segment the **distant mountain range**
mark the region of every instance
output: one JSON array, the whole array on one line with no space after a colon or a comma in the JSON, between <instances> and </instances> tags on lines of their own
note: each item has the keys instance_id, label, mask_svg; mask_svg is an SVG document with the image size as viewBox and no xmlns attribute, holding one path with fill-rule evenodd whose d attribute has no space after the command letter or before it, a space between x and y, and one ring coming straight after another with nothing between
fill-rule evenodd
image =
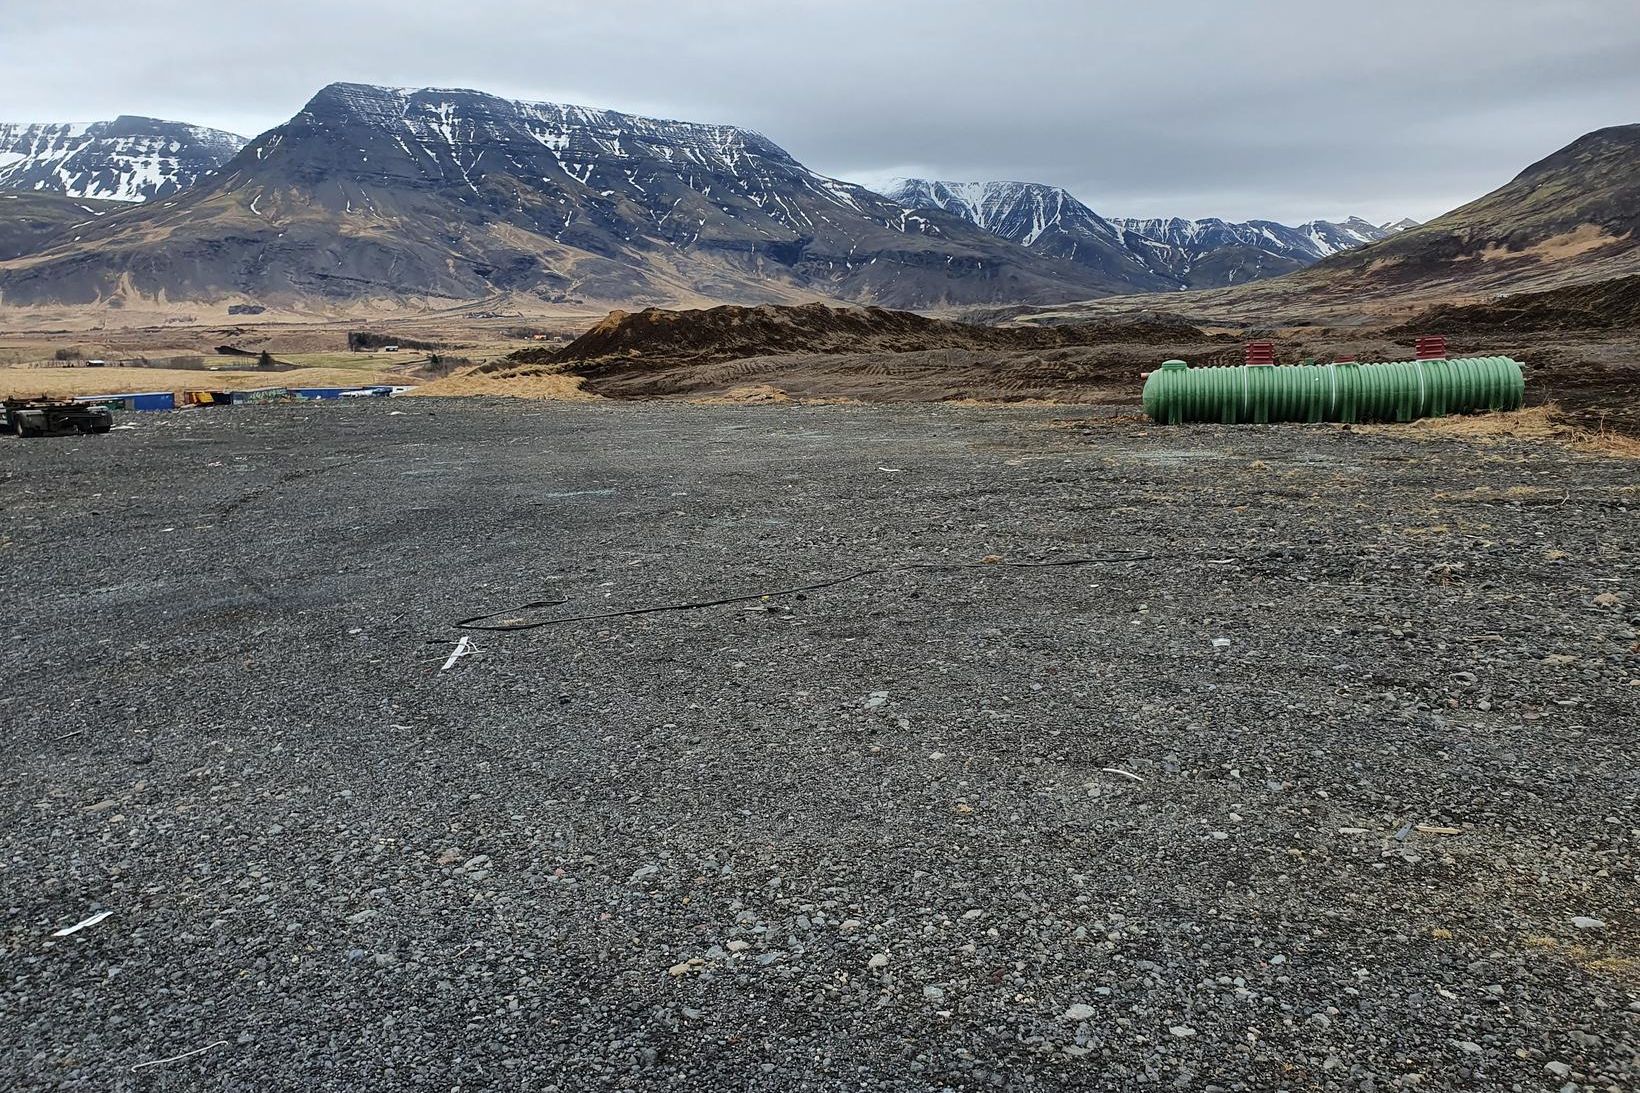
<instances>
[{"instance_id":1,"label":"distant mountain range","mask_svg":"<svg viewBox=\"0 0 1640 1093\"><path fill-rule=\"evenodd\" d=\"M1239 224L1220 220L1106 218L1061 188L1038 183L1006 182L960 183L908 178L891 185L885 195L909 207L948 212L1042 254L1124 276L1137 291L1218 287L1289 273L1331 255L1389 237L1415 221L1378 226L1356 217L1343 222L1311 221L1295 228L1262 219Z\"/></svg>"},{"instance_id":2,"label":"distant mountain range","mask_svg":"<svg viewBox=\"0 0 1640 1093\"><path fill-rule=\"evenodd\" d=\"M1337 252L1291 275L1195 292L1185 300L1176 294L1129 297L1118 302L1121 309L1168 308L1205 324L1259 316L1267 323L1334 318L1357 323L1363 316L1394 317L1427 330L1536 324L1535 329L1600 327L1631 312L1640 268L1640 124L1592 131L1535 163L1491 193L1421 225L1402 228L1374 243ZM1074 304L1006 309L1008 316L1029 321L1074 322L1105 315L1114 305L1092 299Z\"/></svg>"},{"instance_id":3,"label":"distant mountain range","mask_svg":"<svg viewBox=\"0 0 1640 1093\"><path fill-rule=\"evenodd\" d=\"M1041 256L952 216L909 210L871 191L812 172L760 134L734 127L659 120L573 106L512 101L472 91L334 84L320 91L293 120L256 138L214 174L174 197L99 223L72 240L0 267L0 295L7 304L97 302L124 294L200 300L460 301L517 293L544 301L607 304L837 298L909 306L1078 298L1121 291L1126 283Z\"/></svg>"},{"instance_id":4,"label":"distant mountain range","mask_svg":"<svg viewBox=\"0 0 1640 1093\"><path fill-rule=\"evenodd\" d=\"M1107 296L1200 289L1245 292L1249 283L1299 271L1305 285L1436 281L1505 283L1515 270L1586 265L1628 273L1640 200L1636 126L1599 131L1543 161L1497 192L1427 225L1316 221L1292 227L1273 222L1104 217L1057 186L905 180L885 195L814 172L758 133L730 126L661 120L575 106L513 101L474 91L333 84L318 92L294 118L250 141L197 126L129 117L90 125L0 126L0 220L0 305L112 305L137 299L292 306L450 306L477 300L597 307L846 300L902 308L1067 303Z\"/></svg>"},{"instance_id":5,"label":"distant mountain range","mask_svg":"<svg viewBox=\"0 0 1640 1093\"><path fill-rule=\"evenodd\" d=\"M77 198L140 202L168 197L188 188L232 158L247 143L244 137L213 129L143 117L122 116L115 119L84 124L0 124L0 190L50 191Z\"/></svg>"}]
</instances>

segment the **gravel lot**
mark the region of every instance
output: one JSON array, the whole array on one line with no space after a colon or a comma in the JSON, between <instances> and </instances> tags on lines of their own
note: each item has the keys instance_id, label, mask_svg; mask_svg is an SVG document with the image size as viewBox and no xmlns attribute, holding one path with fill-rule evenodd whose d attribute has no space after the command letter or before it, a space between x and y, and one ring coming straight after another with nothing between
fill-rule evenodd
<instances>
[{"instance_id":1,"label":"gravel lot","mask_svg":"<svg viewBox=\"0 0 1640 1093\"><path fill-rule=\"evenodd\" d=\"M1518 442L1487 447L1316 427L1162 429L1060 410L565 404L421 399L145 415L106 437L0 442L6 820L0 827L0 1086L60 1090L1515 1089L1634 1089L1640 1081L1636 745L1640 711L1640 478L1636 466ZM734 595L910 561L978 563L1093 558L1085 565L891 570L799 597L473 636L475 650L442 671L468 615L543 618ZM110 917L63 938L52 934L105 909Z\"/></svg>"}]
</instances>

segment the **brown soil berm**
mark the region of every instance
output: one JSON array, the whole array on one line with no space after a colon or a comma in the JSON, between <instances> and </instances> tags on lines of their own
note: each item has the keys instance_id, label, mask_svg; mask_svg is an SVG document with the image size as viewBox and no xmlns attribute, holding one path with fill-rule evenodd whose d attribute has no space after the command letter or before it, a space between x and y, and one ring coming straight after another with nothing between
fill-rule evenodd
<instances>
[{"instance_id":1,"label":"brown soil berm","mask_svg":"<svg viewBox=\"0 0 1640 1093\"><path fill-rule=\"evenodd\" d=\"M878 308L835 308L816 303L802 306L721 306L708 309L675 311L654 308L635 313L615 311L563 349L528 348L495 365L498 370L520 363L580 364L602 360L721 361L790 353L899 353L935 350L1034 350L1124 342L1151 343L1202 340L1202 331L1176 316L1155 314L1050 328L1011 328L979 326Z\"/></svg>"},{"instance_id":2,"label":"brown soil berm","mask_svg":"<svg viewBox=\"0 0 1640 1093\"><path fill-rule=\"evenodd\" d=\"M989 402L1048 401L1123 405L1137 403L1144 373L1172 356L1196 366L1241 364L1246 337L1208 333L1178 316L1152 312L1110 315L1093 322L1031 327L990 327L880 309L808 305L613 312L564 348L530 347L475 370L472 380L501 381L501 389L572 389L581 396L742 400L749 390L804 401L920 402L973 400ZM1463 322L1459 311L1429 313L1395 332L1372 327L1308 328L1273 331L1281 363L1344 357L1365 361L1411 359L1415 334L1450 333L1453 356L1509 354L1526 365L1528 405L1557 401L1563 417L1583 428L1640 435L1640 323L1621 329L1523 331ZM1513 299L1508 303L1538 323L1594 308L1618 317L1633 306L1639 277Z\"/></svg>"}]
</instances>

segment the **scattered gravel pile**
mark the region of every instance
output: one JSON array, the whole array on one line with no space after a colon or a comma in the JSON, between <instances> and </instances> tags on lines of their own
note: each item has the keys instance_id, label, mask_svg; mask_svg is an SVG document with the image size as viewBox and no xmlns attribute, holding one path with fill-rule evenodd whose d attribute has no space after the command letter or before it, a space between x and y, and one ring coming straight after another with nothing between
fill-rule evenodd
<instances>
[{"instance_id":1,"label":"scattered gravel pile","mask_svg":"<svg viewBox=\"0 0 1640 1093\"><path fill-rule=\"evenodd\" d=\"M0 443L7 820L0 828L0 1072L15 1089L1314 1089L1634 1089L1637 967L1635 726L1640 714L1640 563L1635 466L1518 441L1482 447L1316 427L1164 429L1034 410L562 404L423 399L138 416L108 437ZM983 563L949 570L894 570L799 596L505 633L452 630L452 621L490 611L512 623L775 589L908 561ZM1032 569L992 564L1074 558L1089 563Z\"/></svg>"}]
</instances>

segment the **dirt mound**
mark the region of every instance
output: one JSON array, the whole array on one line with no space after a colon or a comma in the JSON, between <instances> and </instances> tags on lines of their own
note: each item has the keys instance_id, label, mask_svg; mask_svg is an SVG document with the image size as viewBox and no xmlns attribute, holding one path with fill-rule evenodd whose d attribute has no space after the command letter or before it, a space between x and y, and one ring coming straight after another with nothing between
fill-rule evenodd
<instances>
[{"instance_id":1,"label":"dirt mound","mask_svg":"<svg viewBox=\"0 0 1640 1093\"><path fill-rule=\"evenodd\" d=\"M1484 304L1436 306L1391 333L1411 333L1438 330L1450 333L1548 332L1570 330L1607 330L1640 328L1640 275L1529 293L1522 293Z\"/></svg>"},{"instance_id":2,"label":"dirt mound","mask_svg":"<svg viewBox=\"0 0 1640 1093\"><path fill-rule=\"evenodd\" d=\"M1178 318L1156 314L1048 328L1021 328L980 326L878 308L835 308L816 303L802 306L722 306L701 310L676 311L654 308L635 313L615 311L563 349L530 348L511 355L510 362L580 366L599 361L720 361L789 353L900 353L936 350L1041 350L1060 347L1201 339L1202 331Z\"/></svg>"},{"instance_id":3,"label":"dirt mound","mask_svg":"<svg viewBox=\"0 0 1640 1093\"><path fill-rule=\"evenodd\" d=\"M594 395L582 389L582 381L577 377L556 373L549 369L525 367L499 374L484 374L482 368L464 371L420 385L409 394L424 396L498 396L571 401L591 399Z\"/></svg>"},{"instance_id":4,"label":"dirt mound","mask_svg":"<svg viewBox=\"0 0 1640 1093\"><path fill-rule=\"evenodd\" d=\"M614 399L676 398L712 402L776 401L890 403L970 402L1001 403L1031 401L1123 403L1137 400L1141 387L1140 372L1155 365L1156 351L1140 344L1101 347L1061 347L1043 350L937 349L903 352L772 354L715 361L623 361L614 358L589 366L584 391Z\"/></svg>"}]
</instances>

